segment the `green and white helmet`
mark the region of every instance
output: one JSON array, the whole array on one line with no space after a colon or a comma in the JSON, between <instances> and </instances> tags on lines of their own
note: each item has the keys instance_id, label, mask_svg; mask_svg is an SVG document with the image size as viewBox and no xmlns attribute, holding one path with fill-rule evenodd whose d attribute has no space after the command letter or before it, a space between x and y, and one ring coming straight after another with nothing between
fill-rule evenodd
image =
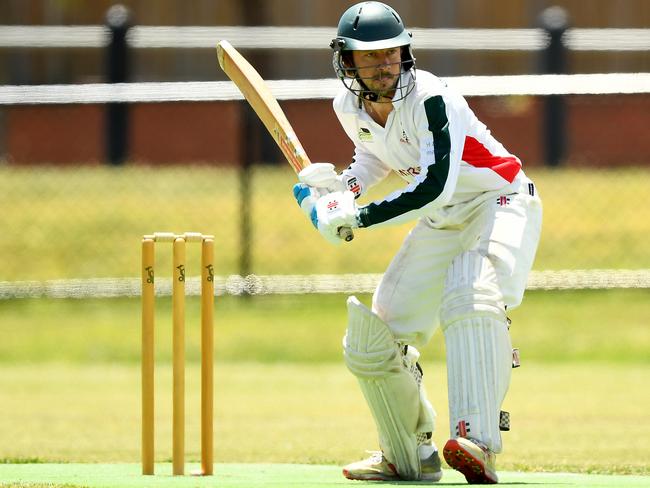
<instances>
[{"instance_id":1,"label":"green and white helmet","mask_svg":"<svg viewBox=\"0 0 650 488\"><path fill-rule=\"evenodd\" d=\"M372 101L377 101L378 95L369 89L359 76L352 60L352 50L368 50L385 49L401 47L401 67L403 72L411 71L411 76L400 77L395 87L395 95L391 101L395 101L405 98L413 89L415 85L415 60L411 48L411 42L412 34L407 31L398 13L388 5L377 1L366 1L354 5L346 10L341 17L338 25L337 36L331 41L330 46L333 50L333 66L338 77L348 89L360 97ZM407 80L404 85L402 78Z\"/></svg>"}]
</instances>

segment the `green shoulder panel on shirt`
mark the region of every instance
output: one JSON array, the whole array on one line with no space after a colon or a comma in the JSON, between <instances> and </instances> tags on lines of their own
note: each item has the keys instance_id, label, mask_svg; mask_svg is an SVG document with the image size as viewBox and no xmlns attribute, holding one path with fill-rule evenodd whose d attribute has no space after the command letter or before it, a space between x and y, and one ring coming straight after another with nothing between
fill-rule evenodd
<instances>
[{"instance_id":1,"label":"green shoulder panel on shirt","mask_svg":"<svg viewBox=\"0 0 650 488\"><path fill-rule=\"evenodd\" d=\"M362 225L366 227L386 221L413 210L421 208L437 198L442 192L449 173L451 142L449 132L449 126L443 98L439 95L425 99L424 106L429 128L433 136L435 162L428 167L425 179L412 190L404 193L393 200L370 204L361 208L359 218Z\"/></svg>"}]
</instances>

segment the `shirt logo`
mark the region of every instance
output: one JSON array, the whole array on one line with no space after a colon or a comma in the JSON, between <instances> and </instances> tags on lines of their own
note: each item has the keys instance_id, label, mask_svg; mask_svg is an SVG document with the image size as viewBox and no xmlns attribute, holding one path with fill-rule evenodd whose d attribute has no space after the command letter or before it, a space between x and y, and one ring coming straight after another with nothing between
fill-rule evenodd
<instances>
[{"instance_id":1,"label":"shirt logo","mask_svg":"<svg viewBox=\"0 0 650 488\"><path fill-rule=\"evenodd\" d=\"M402 137L400 138L400 142L402 143L409 144L410 142L409 138L408 137L404 130L402 130Z\"/></svg>"},{"instance_id":2,"label":"shirt logo","mask_svg":"<svg viewBox=\"0 0 650 488\"><path fill-rule=\"evenodd\" d=\"M368 128L362 127L360 129L359 127L358 135L359 139L363 142L372 142L373 139L372 134Z\"/></svg>"},{"instance_id":3,"label":"shirt logo","mask_svg":"<svg viewBox=\"0 0 650 488\"><path fill-rule=\"evenodd\" d=\"M419 167L410 167L406 169L401 169L397 170L397 173L403 177L407 178L414 177L420 174L421 172L421 167L417 166Z\"/></svg>"},{"instance_id":4,"label":"shirt logo","mask_svg":"<svg viewBox=\"0 0 650 488\"><path fill-rule=\"evenodd\" d=\"M358 182L356 177L350 177L347 181L346 185L348 190L352 192L355 196L355 199L359 197L361 194L361 187L359 183Z\"/></svg>"}]
</instances>

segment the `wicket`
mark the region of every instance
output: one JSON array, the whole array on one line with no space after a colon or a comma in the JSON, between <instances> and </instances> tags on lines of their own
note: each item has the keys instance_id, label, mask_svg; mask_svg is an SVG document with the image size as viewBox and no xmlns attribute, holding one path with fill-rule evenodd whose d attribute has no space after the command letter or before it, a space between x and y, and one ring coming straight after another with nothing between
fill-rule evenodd
<instances>
[{"instance_id":1,"label":"wicket","mask_svg":"<svg viewBox=\"0 0 650 488\"><path fill-rule=\"evenodd\" d=\"M185 278L186 242L201 242L201 452L201 475L213 475L213 350L214 266L213 262L214 246L213 236L192 232L177 234L166 232L158 232L143 236L142 245L142 471L144 475L154 475L154 317L155 295L154 280L155 242L171 242L173 246L172 294L173 362L173 425L172 462L174 475L184 475L185 413Z\"/></svg>"}]
</instances>

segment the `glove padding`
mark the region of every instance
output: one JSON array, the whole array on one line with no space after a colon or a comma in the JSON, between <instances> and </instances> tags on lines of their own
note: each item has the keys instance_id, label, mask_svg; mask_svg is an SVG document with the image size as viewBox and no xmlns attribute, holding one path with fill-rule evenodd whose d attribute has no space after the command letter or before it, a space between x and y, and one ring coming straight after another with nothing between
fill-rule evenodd
<instances>
[{"instance_id":1,"label":"glove padding","mask_svg":"<svg viewBox=\"0 0 650 488\"><path fill-rule=\"evenodd\" d=\"M343 239L339 235L339 230L341 227L358 228L357 221L358 208L355 202L355 197L352 191L347 191L329 193L319 198L312 212L312 217L315 213L316 222L312 221L326 240L334 244L340 244Z\"/></svg>"},{"instance_id":2,"label":"glove padding","mask_svg":"<svg viewBox=\"0 0 650 488\"><path fill-rule=\"evenodd\" d=\"M300 182L315 188L323 188L332 191L342 191L346 188L341 179L338 175L333 164L329 163L314 163L302 169L298 175Z\"/></svg>"},{"instance_id":3,"label":"glove padding","mask_svg":"<svg viewBox=\"0 0 650 488\"><path fill-rule=\"evenodd\" d=\"M293 194L298 204L305 215L309 217L313 225L317 228L317 219L315 206L318 199L326 193L325 191L314 188L302 183L296 183L293 188Z\"/></svg>"}]
</instances>

